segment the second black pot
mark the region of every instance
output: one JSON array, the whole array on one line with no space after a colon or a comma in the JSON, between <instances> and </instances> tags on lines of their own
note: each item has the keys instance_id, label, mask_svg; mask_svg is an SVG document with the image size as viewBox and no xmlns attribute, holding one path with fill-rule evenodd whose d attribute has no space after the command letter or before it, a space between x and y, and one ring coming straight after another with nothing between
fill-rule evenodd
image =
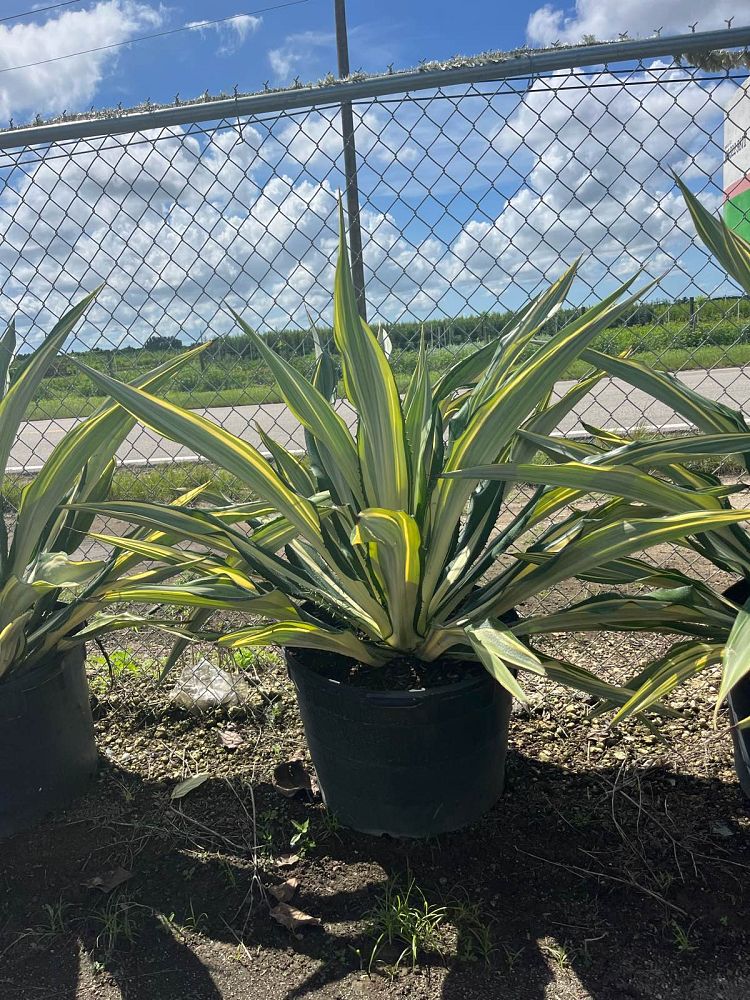
<instances>
[{"instance_id":1,"label":"second black pot","mask_svg":"<svg viewBox=\"0 0 750 1000\"><path fill-rule=\"evenodd\" d=\"M727 700L732 726L732 734L734 747L735 769L742 789L745 795L750 797L750 729L740 730L737 727L738 722L750 716L750 675L746 675L730 691ZM725 590L723 595L742 607L750 598L750 580L742 579Z\"/></svg>"},{"instance_id":2,"label":"second black pot","mask_svg":"<svg viewBox=\"0 0 750 1000\"><path fill-rule=\"evenodd\" d=\"M315 670L316 652L287 649L286 663L296 690L308 745L326 804L342 824L365 833L421 838L456 830L477 821L494 803L503 791L511 695L474 662L465 664L467 676L453 684L416 690L372 690L335 681Z\"/></svg>"},{"instance_id":3,"label":"second black pot","mask_svg":"<svg viewBox=\"0 0 750 1000\"><path fill-rule=\"evenodd\" d=\"M59 654L29 671L11 675L0 683L0 837L12 835L28 827L52 810L66 805L75 797L85 791L97 768L97 754L85 667L85 646L81 645L65 654Z\"/></svg>"}]
</instances>

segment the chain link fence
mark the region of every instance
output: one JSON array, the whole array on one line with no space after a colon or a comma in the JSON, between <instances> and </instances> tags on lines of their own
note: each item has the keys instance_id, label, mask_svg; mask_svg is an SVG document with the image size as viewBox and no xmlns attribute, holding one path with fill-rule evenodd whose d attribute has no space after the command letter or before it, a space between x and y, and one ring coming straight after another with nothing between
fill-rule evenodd
<instances>
[{"instance_id":1,"label":"chain link fence","mask_svg":"<svg viewBox=\"0 0 750 1000\"><path fill-rule=\"evenodd\" d=\"M749 28L723 32L559 51L308 89L157 109L0 133L0 314L15 317L21 339L29 350L69 304L101 282L105 287L68 349L126 380L185 346L211 339L214 345L180 374L170 391L178 402L207 411L223 426L259 445L258 426L287 447L302 447L300 429L275 395L273 381L230 315L233 308L305 371L313 367L313 335L330 336L337 192L346 188L340 104L352 102L357 159L364 270L369 321L388 331L397 375L406 384L423 328L435 372L499 333L505 317L581 257L571 310L603 296L638 268L661 282L623 324L600 338L605 351L630 350L670 370L704 393L743 409L750 398L750 306L698 245L671 173L676 172L714 209L722 204L725 177L743 180L750 167L743 139L750 117L744 61L707 57L706 50L750 43ZM5 508L12 513L15 488L37 469L65 429L97 404L87 380L62 356L46 378L11 457L5 489ZM138 428L121 449L119 491L167 494L206 475L188 451ZM680 429L674 414L614 381L604 379L561 430L580 431L580 422L629 430ZM725 165L725 128L734 139Z\"/></svg>"}]
</instances>

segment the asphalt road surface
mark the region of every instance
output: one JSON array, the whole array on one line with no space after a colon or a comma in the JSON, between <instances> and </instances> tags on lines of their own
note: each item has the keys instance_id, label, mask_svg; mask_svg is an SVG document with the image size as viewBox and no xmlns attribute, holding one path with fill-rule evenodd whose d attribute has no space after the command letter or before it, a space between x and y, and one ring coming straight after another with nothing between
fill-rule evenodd
<instances>
[{"instance_id":1,"label":"asphalt road surface","mask_svg":"<svg viewBox=\"0 0 750 1000\"><path fill-rule=\"evenodd\" d=\"M560 426L560 432L569 433L577 429L581 418L592 424L610 429L623 428L677 429L681 424L679 418L669 408L618 380L605 379L583 400ZM302 429L289 411L282 403L209 408L197 411L257 446L259 438L255 428L257 423L276 440L288 448L304 448ZM16 473L37 471L67 430L77 423L75 418L29 421L22 425L10 456L7 471ZM679 374L680 381L711 398L720 400L730 406L750 412L750 371L737 368L687 371ZM196 457L191 450L161 437L148 429L135 427L117 452L119 463L136 466L155 465L176 460L191 461ZM337 405L351 425L355 416L348 404L342 402ZM559 395L574 383L565 380L557 384L556 390Z\"/></svg>"}]
</instances>

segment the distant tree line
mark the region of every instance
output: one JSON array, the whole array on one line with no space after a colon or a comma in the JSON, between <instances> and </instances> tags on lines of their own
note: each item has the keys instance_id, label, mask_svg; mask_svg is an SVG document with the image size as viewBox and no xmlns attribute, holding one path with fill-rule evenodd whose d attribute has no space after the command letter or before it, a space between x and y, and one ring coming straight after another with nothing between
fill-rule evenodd
<instances>
[{"instance_id":1,"label":"distant tree line","mask_svg":"<svg viewBox=\"0 0 750 1000\"><path fill-rule=\"evenodd\" d=\"M635 307L628 317L617 322L616 328L633 327L653 328L655 337L663 342L664 336L659 337L659 327L665 324L682 324L686 330L707 322L749 323L747 330L730 326L719 341L733 342L750 334L750 298L743 296L725 296L720 298L692 297L643 303ZM499 335L513 316L513 312L504 311L483 314L425 320L409 320L385 326L396 351L417 348L423 334L429 349L441 348L476 342L485 342ZM86 352L98 355L106 367L115 373L117 356L156 354L182 350L191 345L177 336L152 334L141 347L91 348ZM271 346L286 359L314 353L315 348L313 330L285 329L262 334ZM213 360L226 357L258 360L258 351L247 334L239 333L216 339L200 357L201 367ZM553 332L583 312L586 306L562 308L550 323L548 332ZM60 356L50 365L49 376L75 375L78 371L72 362ZM316 333L319 343L335 354L332 328L318 326ZM13 366L14 376L24 367L26 356L18 359ZM644 341L648 339L649 331L644 331ZM680 346L678 335L673 346Z\"/></svg>"}]
</instances>

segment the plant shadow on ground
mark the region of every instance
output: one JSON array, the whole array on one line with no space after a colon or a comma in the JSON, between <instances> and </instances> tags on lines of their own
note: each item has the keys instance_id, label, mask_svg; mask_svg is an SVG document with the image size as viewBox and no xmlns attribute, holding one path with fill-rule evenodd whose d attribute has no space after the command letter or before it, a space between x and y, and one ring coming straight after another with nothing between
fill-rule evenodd
<instances>
[{"instance_id":1,"label":"plant shadow on ground","mask_svg":"<svg viewBox=\"0 0 750 1000\"><path fill-rule=\"evenodd\" d=\"M253 791L216 776L179 804L169 801L174 780L153 780L106 762L96 789L77 810L5 843L0 870L0 991L6 1000L75 1000L94 991L98 997L210 1000L394 995L463 1000L560 997L737 999L748 994L750 975L736 958L747 953L749 857L741 793L721 781L680 775L659 767L634 771L623 766L576 771L511 753L507 793L482 823L465 832L418 843L370 837L336 829L318 804L282 800L267 781L257 781ZM417 970L383 972L391 953L379 956L371 979L365 975L374 939L362 920L381 897L386 880L412 878L434 905L467 903L478 922L458 923L447 954L420 954ZM301 882L293 905L322 919L324 930L310 929L295 937L272 921L254 870L266 887L294 875ZM290 869L274 865L294 818L310 821L302 858ZM82 882L119 865L134 875L107 894L82 886ZM268 844L256 870L252 863L252 840Z\"/></svg>"}]
</instances>

